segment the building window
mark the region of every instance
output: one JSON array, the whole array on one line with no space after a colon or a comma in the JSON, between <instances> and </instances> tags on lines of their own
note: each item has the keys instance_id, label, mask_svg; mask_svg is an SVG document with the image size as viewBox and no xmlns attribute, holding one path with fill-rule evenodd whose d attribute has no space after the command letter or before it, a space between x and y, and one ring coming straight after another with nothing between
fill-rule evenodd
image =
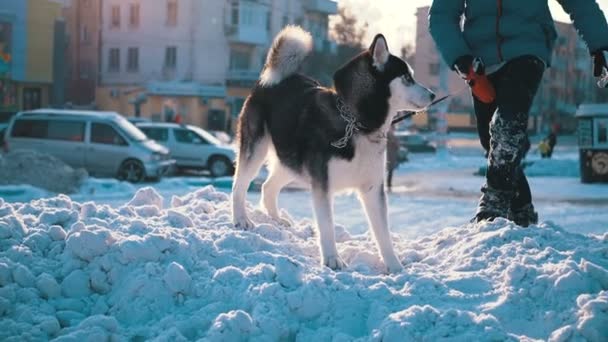
<instances>
[{"instance_id":1,"label":"building window","mask_svg":"<svg viewBox=\"0 0 608 342\"><path fill-rule=\"evenodd\" d=\"M90 36L88 28L86 24L84 26L83 24L81 35L81 42L84 43L88 43L90 40Z\"/></svg>"},{"instance_id":2,"label":"building window","mask_svg":"<svg viewBox=\"0 0 608 342\"><path fill-rule=\"evenodd\" d=\"M239 24L239 15L240 17L239 10L239 6L238 2L233 2L231 8L231 24L235 26Z\"/></svg>"},{"instance_id":3,"label":"building window","mask_svg":"<svg viewBox=\"0 0 608 342\"><path fill-rule=\"evenodd\" d=\"M249 53L238 51L231 50L230 54L230 58L229 65L230 70L249 70L250 68L250 63L251 57Z\"/></svg>"},{"instance_id":4,"label":"building window","mask_svg":"<svg viewBox=\"0 0 608 342\"><path fill-rule=\"evenodd\" d=\"M140 23L140 5L137 3L132 3L134 4L130 4L130 14L129 19L130 17L129 23L131 28L138 28Z\"/></svg>"},{"instance_id":5,"label":"building window","mask_svg":"<svg viewBox=\"0 0 608 342\"><path fill-rule=\"evenodd\" d=\"M137 47L130 47L129 49L128 47L127 66L127 71L132 72L137 72L139 68L139 51Z\"/></svg>"},{"instance_id":6,"label":"building window","mask_svg":"<svg viewBox=\"0 0 608 342\"><path fill-rule=\"evenodd\" d=\"M174 69L176 68L177 60L177 47L174 46L170 46L166 48L165 52L165 56L164 67L167 69Z\"/></svg>"},{"instance_id":7,"label":"building window","mask_svg":"<svg viewBox=\"0 0 608 342\"><path fill-rule=\"evenodd\" d=\"M120 5L113 5L111 8L111 27L114 28L120 28Z\"/></svg>"},{"instance_id":8,"label":"building window","mask_svg":"<svg viewBox=\"0 0 608 342\"><path fill-rule=\"evenodd\" d=\"M178 5L177 0L168 0L167 3L167 26L171 26L172 27L177 26L178 16Z\"/></svg>"},{"instance_id":9,"label":"building window","mask_svg":"<svg viewBox=\"0 0 608 342\"><path fill-rule=\"evenodd\" d=\"M430 75L434 76L438 76L440 72L440 64L438 63L430 63L429 66L429 71Z\"/></svg>"},{"instance_id":10,"label":"building window","mask_svg":"<svg viewBox=\"0 0 608 342\"><path fill-rule=\"evenodd\" d=\"M113 72L118 72L120 69L120 50L117 48L112 48L110 49L109 50L109 56L108 71Z\"/></svg>"},{"instance_id":11,"label":"building window","mask_svg":"<svg viewBox=\"0 0 608 342\"><path fill-rule=\"evenodd\" d=\"M89 79L91 76L92 71L91 62L89 61L84 60L80 62L79 69L79 73L80 79Z\"/></svg>"}]
</instances>

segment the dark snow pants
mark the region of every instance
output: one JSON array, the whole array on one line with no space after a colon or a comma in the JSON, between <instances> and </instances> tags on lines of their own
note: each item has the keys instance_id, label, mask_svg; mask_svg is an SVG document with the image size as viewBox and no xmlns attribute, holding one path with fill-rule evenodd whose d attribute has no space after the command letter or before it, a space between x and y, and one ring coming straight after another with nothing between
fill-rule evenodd
<instances>
[{"instance_id":1,"label":"dark snow pants","mask_svg":"<svg viewBox=\"0 0 608 342\"><path fill-rule=\"evenodd\" d=\"M544 63L535 56L522 56L509 61L496 72L488 76L496 91L496 100L490 104L483 103L474 98L474 108L477 120L477 125L480 141L487 153L488 159L488 167L486 177L486 183L482 188L482 196L479 203L478 214L482 213L487 217L507 217L510 211L514 211L532 204L532 200L529 186L521 165L521 161L530 147L527 132L529 111L541 80L545 67Z\"/></svg>"}]
</instances>

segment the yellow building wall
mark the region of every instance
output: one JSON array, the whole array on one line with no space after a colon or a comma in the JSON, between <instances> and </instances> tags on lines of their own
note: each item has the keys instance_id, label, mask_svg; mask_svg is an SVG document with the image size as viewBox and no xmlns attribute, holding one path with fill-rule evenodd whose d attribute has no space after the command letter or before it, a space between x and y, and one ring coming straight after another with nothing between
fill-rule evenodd
<instances>
[{"instance_id":1,"label":"yellow building wall","mask_svg":"<svg viewBox=\"0 0 608 342\"><path fill-rule=\"evenodd\" d=\"M204 128L208 127L208 112L212 109L224 110L229 116L229 107L224 98L215 98L202 101L199 97L193 96L175 96L149 95L145 103L141 107L140 113L141 117L147 118L158 121L164 120L163 114L165 105L169 105L181 115L183 123L195 125ZM131 86L107 86L96 88L96 104L99 110L117 112L125 116L135 116L135 110L134 106L131 102L138 94L142 93L143 89L139 90Z\"/></svg>"},{"instance_id":2,"label":"yellow building wall","mask_svg":"<svg viewBox=\"0 0 608 342\"><path fill-rule=\"evenodd\" d=\"M449 113L447 114L446 115L447 122L449 128L472 128L476 127L471 119L471 116L467 113Z\"/></svg>"},{"instance_id":3,"label":"yellow building wall","mask_svg":"<svg viewBox=\"0 0 608 342\"><path fill-rule=\"evenodd\" d=\"M55 20L61 17L61 4L45 0L28 0L27 31L26 62L26 81L35 82L49 83L53 81L53 51Z\"/></svg>"}]
</instances>

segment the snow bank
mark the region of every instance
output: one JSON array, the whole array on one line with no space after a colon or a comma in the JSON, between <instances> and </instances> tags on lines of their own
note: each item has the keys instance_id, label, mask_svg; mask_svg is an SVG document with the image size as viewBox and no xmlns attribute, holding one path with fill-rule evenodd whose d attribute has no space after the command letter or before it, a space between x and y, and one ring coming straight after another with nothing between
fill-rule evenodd
<instances>
[{"instance_id":1,"label":"snow bank","mask_svg":"<svg viewBox=\"0 0 608 342\"><path fill-rule=\"evenodd\" d=\"M18 185L27 184L42 189L57 193L73 193L79 190L81 184L87 177L87 172L83 169L73 169L62 161L50 155L31 150L15 150L3 155L0 154L0 185Z\"/></svg>"},{"instance_id":2,"label":"snow bank","mask_svg":"<svg viewBox=\"0 0 608 342\"><path fill-rule=\"evenodd\" d=\"M580 177L580 167L578 159L540 159L536 160L532 160L530 165L527 166L524 170L526 175L532 177Z\"/></svg>"},{"instance_id":3,"label":"snow bank","mask_svg":"<svg viewBox=\"0 0 608 342\"><path fill-rule=\"evenodd\" d=\"M601 237L572 234L550 223L526 229L505 221L447 229L415 241L395 237L396 249L407 270L400 274L385 275L374 244L367 235L351 235L339 226L337 237L340 254L350 267L339 273L320 266L315 231L310 220L296 221L292 227L281 226L256 209L251 218L259 224L250 231L235 230L231 225L228 195L207 187L168 202L152 189L139 189L130 204L117 208L90 203L77 203L64 196L18 204L0 203L0 340L34 340L55 338L59 341L100 340L149 340L268 341L289 340L312 341L406 341L551 339L555 341L583 340L602 341L608 334L608 234Z\"/></svg>"}]
</instances>

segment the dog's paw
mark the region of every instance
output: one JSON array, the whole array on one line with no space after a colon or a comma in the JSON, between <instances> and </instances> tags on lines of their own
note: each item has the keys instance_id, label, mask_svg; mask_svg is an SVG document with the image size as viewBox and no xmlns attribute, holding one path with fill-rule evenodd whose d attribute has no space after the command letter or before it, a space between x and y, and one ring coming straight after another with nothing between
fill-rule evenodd
<instances>
[{"instance_id":1,"label":"dog's paw","mask_svg":"<svg viewBox=\"0 0 608 342\"><path fill-rule=\"evenodd\" d=\"M249 219L246 217L240 217L238 218L234 218L233 221L235 228L245 230L249 230L254 228L255 226L253 222Z\"/></svg>"},{"instance_id":2,"label":"dog's paw","mask_svg":"<svg viewBox=\"0 0 608 342\"><path fill-rule=\"evenodd\" d=\"M323 264L328 267L335 271L340 270L347 268L347 265L339 256L335 255L337 256L332 256L324 257L323 260Z\"/></svg>"}]
</instances>

